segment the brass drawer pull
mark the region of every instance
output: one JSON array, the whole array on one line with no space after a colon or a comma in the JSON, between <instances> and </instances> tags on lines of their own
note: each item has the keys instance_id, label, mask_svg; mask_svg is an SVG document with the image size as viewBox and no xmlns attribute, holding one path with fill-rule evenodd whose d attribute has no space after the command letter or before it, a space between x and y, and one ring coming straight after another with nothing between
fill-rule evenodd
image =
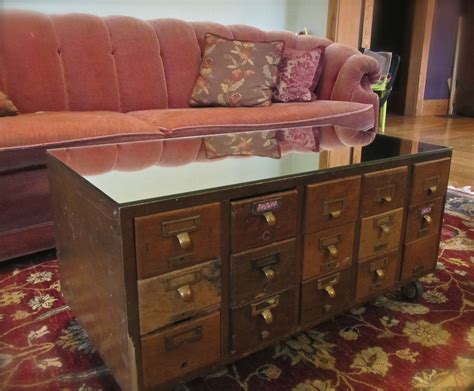
<instances>
[{"instance_id":1,"label":"brass drawer pull","mask_svg":"<svg viewBox=\"0 0 474 391\"><path fill-rule=\"evenodd\" d=\"M190 285L185 285L178 288L178 292L180 296L183 301L188 302L192 300L193 295L192 290Z\"/></svg>"},{"instance_id":2,"label":"brass drawer pull","mask_svg":"<svg viewBox=\"0 0 474 391\"><path fill-rule=\"evenodd\" d=\"M332 288L334 287L330 285L324 288L324 289L332 300L333 297L334 299L336 295L336 292L334 288Z\"/></svg>"},{"instance_id":3,"label":"brass drawer pull","mask_svg":"<svg viewBox=\"0 0 474 391\"><path fill-rule=\"evenodd\" d=\"M338 211L333 211L329 213L330 217L333 219L335 219L341 216L342 211L340 210L336 210Z\"/></svg>"},{"instance_id":4,"label":"brass drawer pull","mask_svg":"<svg viewBox=\"0 0 474 391\"><path fill-rule=\"evenodd\" d=\"M268 266L262 269L262 271L264 274L267 280L270 281L274 279L276 274L274 270Z\"/></svg>"},{"instance_id":5,"label":"brass drawer pull","mask_svg":"<svg viewBox=\"0 0 474 391\"><path fill-rule=\"evenodd\" d=\"M438 189L437 186L430 186L428 187L428 191L431 195L432 194L436 193Z\"/></svg>"},{"instance_id":6,"label":"brass drawer pull","mask_svg":"<svg viewBox=\"0 0 474 391\"><path fill-rule=\"evenodd\" d=\"M334 245L329 245L327 248L327 249L332 257L337 257L338 255L338 250L336 246Z\"/></svg>"},{"instance_id":7,"label":"brass drawer pull","mask_svg":"<svg viewBox=\"0 0 474 391\"><path fill-rule=\"evenodd\" d=\"M272 211L271 213L271 211L263 213L263 215L266 221L269 226L272 226L276 224L276 218Z\"/></svg>"},{"instance_id":8,"label":"brass drawer pull","mask_svg":"<svg viewBox=\"0 0 474 391\"><path fill-rule=\"evenodd\" d=\"M380 268L378 269L376 269L375 272L377 280L383 280L385 277L385 273L384 269Z\"/></svg>"},{"instance_id":9,"label":"brass drawer pull","mask_svg":"<svg viewBox=\"0 0 474 391\"><path fill-rule=\"evenodd\" d=\"M192 243L191 238L188 232L182 232L176 235L176 236L178 240L179 244L182 249L188 249L190 248Z\"/></svg>"},{"instance_id":10,"label":"brass drawer pull","mask_svg":"<svg viewBox=\"0 0 474 391\"><path fill-rule=\"evenodd\" d=\"M273 315L270 309L266 309L261 312L261 316L262 316L266 323L267 324L271 324L273 321Z\"/></svg>"},{"instance_id":11,"label":"brass drawer pull","mask_svg":"<svg viewBox=\"0 0 474 391\"><path fill-rule=\"evenodd\" d=\"M387 196L383 196L380 198L380 202L383 203L390 203L392 201L392 197L388 195Z\"/></svg>"},{"instance_id":12,"label":"brass drawer pull","mask_svg":"<svg viewBox=\"0 0 474 391\"><path fill-rule=\"evenodd\" d=\"M390 226L389 228L388 224L382 224L381 223L380 228L383 232L383 233L388 235L390 232Z\"/></svg>"},{"instance_id":13,"label":"brass drawer pull","mask_svg":"<svg viewBox=\"0 0 474 391\"><path fill-rule=\"evenodd\" d=\"M426 223L427 225L431 225L433 221L431 216L429 214L425 214L424 216L423 214L423 223Z\"/></svg>"}]
</instances>

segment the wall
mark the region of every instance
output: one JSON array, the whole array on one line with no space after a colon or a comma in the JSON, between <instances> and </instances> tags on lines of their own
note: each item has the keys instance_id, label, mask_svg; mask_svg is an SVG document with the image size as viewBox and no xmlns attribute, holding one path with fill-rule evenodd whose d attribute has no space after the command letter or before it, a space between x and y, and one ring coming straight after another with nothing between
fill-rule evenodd
<instances>
[{"instance_id":1,"label":"wall","mask_svg":"<svg viewBox=\"0 0 474 391\"><path fill-rule=\"evenodd\" d=\"M326 36L328 5L328 0L287 0L287 18L286 29L295 32L300 32L305 26L311 35L322 36L322 37Z\"/></svg>"},{"instance_id":2,"label":"wall","mask_svg":"<svg viewBox=\"0 0 474 391\"><path fill-rule=\"evenodd\" d=\"M306 26L312 34L325 37L326 29L328 0L204 0L84 0L80 1L62 0L0 0L0 7L7 8L28 9L48 13L60 13L77 12L90 13L98 15L127 15L145 19L172 17L191 21L200 20L206 20L226 24L249 24L267 30L288 30L296 32Z\"/></svg>"},{"instance_id":3,"label":"wall","mask_svg":"<svg viewBox=\"0 0 474 391\"><path fill-rule=\"evenodd\" d=\"M436 0L433 21L430 48L424 98L425 100L442 99L449 99L449 90L447 81L451 76L453 64L456 40L458 22L458 18L461 13L461 6L462 0Z\"/></svg>"},{"instance_id":4,"label":"wall","mask_svg":"<svg viewBox=\"0 0 474 391\"><path fill-rule=\"evenodd\" d=\"M285 29L287 15L286 6L287 0L198 0L84 0L79 1L63 0L3 0L3 8L29 9L47 13L61 13L78 12L89 13L103 16L108 15L127 15L145 19L172 17L191 21L200 20L208 20L225 24L249 24L264 29Z\"/></svg>"}]
</instances>

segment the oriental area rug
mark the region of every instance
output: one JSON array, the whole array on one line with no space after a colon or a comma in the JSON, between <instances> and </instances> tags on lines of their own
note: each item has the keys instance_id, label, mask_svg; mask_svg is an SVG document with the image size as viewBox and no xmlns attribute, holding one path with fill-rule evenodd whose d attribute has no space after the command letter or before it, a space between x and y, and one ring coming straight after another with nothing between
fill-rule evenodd
<instances>
[{"instance_id":1,"label":"oriental area rug","mask_svg":"<svg viewBox=\"0 0 474 391\"><path fill-rule=\"evenodd\" d=\"M409 303L397 292L381 297L366 305L348 312L279 344L243 359L223 370L179 387L183 391L203 390L250 391L257 390L272 391L407 390L474 390L474 195L450 189L444 219L437 271L423 278L424 293L415 303ZM0 390L7 391L70 391L115 391L120 389L109 372L61 296L57 260L39 262L33 260L26 263L9 264L0 267Z\"/></svg>"}]
</instances>

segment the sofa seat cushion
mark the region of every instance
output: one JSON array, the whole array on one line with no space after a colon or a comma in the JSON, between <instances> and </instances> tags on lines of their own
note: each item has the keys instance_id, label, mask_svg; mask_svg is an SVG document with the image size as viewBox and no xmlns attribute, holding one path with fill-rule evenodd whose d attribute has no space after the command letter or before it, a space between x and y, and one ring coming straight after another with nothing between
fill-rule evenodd
<instances>
[{"instance_id":1,"label":"sofa seat cushion","mask_svg":"<svg viewBox=\"0 0 474 391\"><path fill-rule=\"evenodd\" d=\"M79 140L83 143L92 140L105 140L112 139L118 136L122 137L128 135L136 136L137 134L162 136L160 131L137 118L116 112L99 111L91 112L42 112L2 118L0 120L0 150L15 148L28 148L40 146L52 146L66 142L73 142Z\"/></svg>"},{"instance_id":2,"label":"sofa seat cushion","mask_svg":"<svg viewBox=\"0 0 474 391\"><path fill-rule=\"evenodd\" d=\"M375 115L372 105L352 102L330 101L321 101L298 103L279 103L266 107L236 107L230 108L224 107L202 108L162 109L137 111L126 113L131 117L142 120L168 136L175 137L241 131L247 131L263 129L277 129L293 127L328 125L334 125L351 127L361 130L367 130L373 128Z\"/></svg>"}]
</instances>

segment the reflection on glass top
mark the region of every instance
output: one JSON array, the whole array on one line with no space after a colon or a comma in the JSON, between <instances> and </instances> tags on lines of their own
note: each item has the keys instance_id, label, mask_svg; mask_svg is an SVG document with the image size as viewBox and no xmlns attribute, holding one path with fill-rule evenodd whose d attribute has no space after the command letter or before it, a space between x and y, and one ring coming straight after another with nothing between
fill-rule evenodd
<instances>
[{"instance_id":1,"label":"reflection on glass top","mask_svg":"<svg viewBox=\"0 0 474 391\"><path fill-rule=\"evenodd\" d=\"M118 204L154 199L175 197L179 195L236 185L323 170L338 166L344 166L443 149L444 147L386 136L369 131L362 131L334 126L324 126L265 131L231 133L220 135L180 138L58 149L49 152L76 172Z\"/></svg>"}]
</instances>

